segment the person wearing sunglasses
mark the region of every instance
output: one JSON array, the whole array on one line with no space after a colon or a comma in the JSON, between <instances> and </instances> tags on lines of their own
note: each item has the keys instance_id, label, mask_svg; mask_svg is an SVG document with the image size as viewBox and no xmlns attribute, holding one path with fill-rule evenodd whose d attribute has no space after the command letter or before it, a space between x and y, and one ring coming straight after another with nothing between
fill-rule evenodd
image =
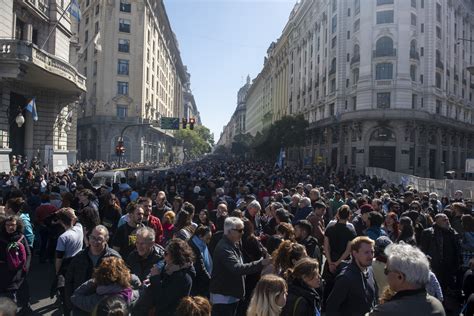
<instances>
[{"instance_id":1,"label":"person wearing sunglasses","mask_svg":"<svg viewBox=\"0 0 474 316\"><path fill-rule=\"evenodd\" d=\"M434 297L429 295L425 288L430 279L430 273L429 262L426 256L422 251L415 247L407 244L391 244L386 248L385 253L387 257L386 267L384 271L387 277L387 281L390 288L395 294L387 301L382 304L376 306L368 315L370 316L409 315L421 315L442 316L446 316L442 303Z\"/></svg>"},{"instance_id":2,"label":"person wearing sunglasses","mask_svg":"<svg viewBox=\"0 0 474 316\"><path fill-rule=\"evenodd\" d=\"M249 263L243 263L242 252L240 247L240 243L244 230L244 224L241 219L234 217L228 217L224 223L224 234L222 238L218 243L213 254L213 266L210 284L210 298L213 305L212 316L234 316L237 310L239 303L245 296L245 275L262 272L263 267L271 263L271 258L268 256Z\"/></svg>"}]
</instances>

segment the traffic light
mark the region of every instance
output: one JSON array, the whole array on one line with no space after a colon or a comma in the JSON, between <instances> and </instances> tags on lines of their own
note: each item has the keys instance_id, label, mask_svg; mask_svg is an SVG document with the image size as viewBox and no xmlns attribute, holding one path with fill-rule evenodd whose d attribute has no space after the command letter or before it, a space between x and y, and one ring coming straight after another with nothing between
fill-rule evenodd
<instances>
[{"instance_id":1,"label":"traffic light","mask_svg":"<svg viewBox=\"0 0 474 316\"><path fill-rule=\"evenodd\" d=\"M195 119L196 118L190 118L189 121L190 129L192 130L194 129Z\"/></svg>"},{"instance_id":2,"label":"traffic light","mask_svg":"<svg viewBox=\"0 0 474 316\"><path fill-rule=\"evenodd\" d=\"M186 118L182 118L182 129L186 129L187 123L187 119Z\"/></svg>"},{"instance_id":3,"label":"traffic light","mask_svg":"<svg viewBox=\"0 0 474 316\"><path fill-rule=\"evenodd\" d=\"M119 141L115 149L117 157L118 156L123 156L125 152L125 148L123 142L124 141Z\"/></svg>"}]
</instances>

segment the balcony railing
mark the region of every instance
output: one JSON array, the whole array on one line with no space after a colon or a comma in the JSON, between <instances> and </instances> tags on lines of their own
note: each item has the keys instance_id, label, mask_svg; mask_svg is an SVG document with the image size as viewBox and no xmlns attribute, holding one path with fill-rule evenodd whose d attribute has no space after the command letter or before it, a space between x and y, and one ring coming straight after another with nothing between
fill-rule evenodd
<instances>
[{"instance_id":1,"label":"balcony railing","mask_svg":"<svg viewBox=\"0 0 474 316\"><path fill-rule=\"evenodd\" d=\"M443 69L444 69L444 65L443 62L442 62L439 60L437 60L436 63L436 68Z\"/></svg>"},{"instance_id":2,"label":"balcony railing","mask_svg":"<svg viewBox=\"0 0 474 316\"><path fill-rule=\"evenodd\" d=\"M355 63L360 62L360 55L356 55L352 57L350 63L351 65Z\"/></svg>"},{"instance_id":3,"label":"balcony railing","mask_svg":"<svg viewBox=\"0 0 474 316\"><path fill-rule=\"evenodd\" d=\"M336 67L331 67L331 69L329 71L329 76L330 76L336 73Z\"/></svg>"},{"instance_id":4,"label":"balcony railing","mask_svg":"<svg viewBox=\"0 0 474 316\"><path fill-rule=\"evenodd\" d=\"M419 53L416 51L410 51L410 58L412 59L419 60L420 58Z\"/></svg>"},{"instance_id":5,"label":"balcony railing","mask_svg":"<svg viewBox=\"0 0 474 316\"><path fill-rule=\"evenodd\" d=\"M30 42L23 41L12 39L0 39L0 62L3 60L17 60L22 62L31 63L47 72L60 76L73 83L80 89L84 91L86 90L86 78L79 73L72 65L58 57L41 50L36 46Z\"/></svg>"},{"instance_id":6,"label":"balcony railing","mask_svg":"<svg viewBox=\"0 0 474 316\"><path fill-rule=\"evenodd\" d=\"M383 57L387 57L396 56L396 49L388 50L390 49L386 49L384 50L374 50L373 52L373 56L374 58Z\"/></svg>"}]
</instances>

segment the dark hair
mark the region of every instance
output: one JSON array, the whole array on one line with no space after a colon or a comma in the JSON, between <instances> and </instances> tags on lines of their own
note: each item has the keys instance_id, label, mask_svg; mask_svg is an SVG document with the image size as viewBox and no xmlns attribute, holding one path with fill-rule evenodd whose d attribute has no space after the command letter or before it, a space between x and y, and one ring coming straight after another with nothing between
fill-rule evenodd
<instances>
[{"instance_id":1,"label":"dark hair","mask_svg":"<svg viewBox=\"0 0 474 316\"><path fill-rule=\"evenodd\" d=\"M466 214L461 217L462 223L463 228L465 232L474 232L474 217L471 215Z\"/></svg>"},{"instance_id":2,"label":"dark hair","mask_svg":"<svg viewBox=\"0 0 474 316\"><path fill-rule=\"evenodd\" d=\"M190 214L194 214L195 210L195 209L194 205L188 202L184 202L183 206L182 204L182 209L186 211Z\"/></svg>"},{"instance_id":3,"label":"dark hair","mask_svg":"<svg viewBox=\"0 0 474 316\"><path fill-rule=\"evenodd\" d=\"M0 297L0 311L2 316L15 316L16 314L17 307L14 301L9 298L5 297Z\"/></svg>"},{"instance_id":4,"label":"dark hair","mask_svg":"<svg viewBox=\"0 0 474 316\"><path fill-rule=\"evenodd\" d=\"M206 216L206 220L204 224L206 225L210 225L211 223L209 216L209 213L207 209L203 209L198 213L204 212ZM199 217L199 221L201 224L201 221Z\"/></svg>"},{"instance_id":5,"label":"dark hair","mask_svg":"<svg viewBox=\"0 0 474 316\"><path fill-rule=\"evenodd\" d=\"M92 190L88 189L82 189L79 193L79 194L84 196L86 197L90 200L95 200L96 198L96 197Z\"/></svg>"},{"instance_id":6,"label":"dark hair","mask_svg":"<svg viewBox=\"0 0 474 316\"><path fill-rule=\"evenodd\" d=\"M20 197L15 197L17 198L12 198L7 201L6 204L6 208L8 208L12 210L15 214L19 214L25 208L25 204L24 199Z\"/></svg>"},{"instance_id":7,"label":"dark hair","mask_svg":"<svg viewBox=\"0 0 474 316\"><path fill-rule=\"evenodd\" d=\"M414 232L413 221L408 216L404 216L400 218L399 224L401 229L400 228L400 233L397 242L400 241L404 240L408 238L414 238Z\"/></svg>"},{"instance_id":8,"label":"dark hair","mask_svg":"<svg viewBox=\"0 0 474 316\"><path fill-rule=\"evenodd\" d=\"M7 215L9 216L4 216L0 217L0 233L2 234L6 234L6 224L7 222L16 221L17 229L16 227L16 232L22 233L24 229L24 224L20 217L16 215Z\"/></svg>"},{"instance_id":9,"label":"dark hair","mask_svg":"<svg viewBox=\"0 0 474 316\"><path fill-rule=\"evenodd\" d=\"M188 296L183 298L182 298L178 306L176 311L176 315L185 316L211 316L211 306L209 302L206 298L199 296Z\"/></svg>"},{"instance_id":10,"label":"dark hair","mask_svg":"<svg viewBox=\"0 0 474 316\"><path fill-rule=\"evenodd\" d=\"M368 216L368 220L370 223L370 227L381 227L381 224L382 226L384 220L382 214L376 211L371 211Z\"/></svg>"},{"instance_id":11,"label":"dark hair","mask_svg":"<svg viewBox=\"0 0 474 316\"><path fill-rule=\"evenodd\" d=\"M288 270L285 274L285 278L289 281L297 280L301 280L305 277L314 277L318 273L319 267L319 262L315 259L307 257L301 259L296 263L294 268Z\"/></svg>"},{"instance_id":12,"label":"dark hair","mask_svg":"<svg viewBox=\"0 0 474 316\"><path fill-rule=\"evenodd\" d=\"M276 210L275 215L281 223L289 223L290 221L290 215L288 211L287 212L284 208L280 208Z\"/></svg>"},{"instance_id":13,"label":"dark hair","mask_svg":"<svg viewBox=\"0 0 474 316\"><path fill-rule=\"evenodd\" d=\"M194 233L195 236L199 237L203 237L209 233L211 232L211 230L209 226L203 225L199 225L196 229Z\"/></svg>"},{"instance_id":14,"label":"dark hair","mask_svg":"<svg viewBox=\"0 0 474 316\"><path fill-rule=\"evenodd\" d=\"M288 240L294 241L295 237L294 227L289 223L281 223L276 227L276 231L282 235L283 239Z\"/></svg>"},{"instance_id":15,"label":"dark hair","mask_svg":"<svg viewBox=\"0 0 474 316\"><path fill-rule=\"evenodd\" d=\"M175 227L176 231L180 231L179 230L189 226L191 225L192 221L190 213L185 210L181 210L177 215Z\"/></svg>"},{"instance_id":16,"label":"dark hair","mask_svg":"<svg viewBox=\"0 0 474 316\"><path fill-rule=\"evenodd\" d=\"M195 258L193 251L188 244L188 243L180 239L175 238L170 240L166 248L166 250L171 257L174 264L179 265L177 266L182 266L189 263L193 263Z\"/></svg>"},{"instance_id":17,"label":"dark hair","mask_svg":"<svg viewBox=\"0 0 474 316\"><path fill-rule=\"evenodd\" d=\"M128 316L129 314L128 305L126 301L119 295L110 295L100 300L97 306L95 315L100 316Z\"/></svg>"},{"instance_id":18,"label":"dark hair","mask_svg":"<svg viewBox=\"0 0 474 316\"><path fill-rule=\"evenodd\" d=\"M313 227L311 223L307 220L300 220L296 222L295 227L298 226L307 232L308 235L310 235L313 229Z\"/></svg>"},{"instance_id":19,"label":"dark hair","mask_svg":"<svg viewBox=\"0 0 474 316\"><path fill-rule=\"evenodd\" d=\"M347 205L341 205L343 206L339 207L338 212L337 210L338 218L341 220L348 220L350 216L350 207Z\"/></svg>"}]
</instances>

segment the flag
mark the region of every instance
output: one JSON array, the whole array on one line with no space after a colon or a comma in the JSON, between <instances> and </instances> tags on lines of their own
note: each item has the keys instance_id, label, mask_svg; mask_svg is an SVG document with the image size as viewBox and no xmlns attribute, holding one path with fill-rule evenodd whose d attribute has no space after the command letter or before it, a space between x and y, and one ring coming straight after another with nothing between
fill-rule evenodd
<instances>
[{"instance_id":1,"label":"flag","mask_svg":"<svg viewBox=\"0 0 474 316\"><path fill-rule=\"evenodd\" d=\"M79 5L77 1L78 0L71 0L70 4L69 5L69 10L68 8L69 13L77 19L77 21L80 21L81 17L81 13Z\"/></svg>"},{"instance_id":2,"label":"flag","mask_svg":"<svg viewBox=\"0 0 474 316\"><path fill-rule=\"evenodd\" d=\"M26 110L32 113L32 116L34 121L38 121L38 114L37 114L35 98L32 98L28 104L26 105L25 110Z\"/></svg>"},{"instance_id":3,"label":"flag","mask_svg":"<svg viewBox=\"0 0 474 316\"><path fill-rule=\"evenodd\" d=\"M283 148L281 148L280 151L277 162L277 164L280 169L283 168L284 163L285 153Z\"/></svg>"},{"instance_id":4,"label":"flag","mask_svg":"<svg viewBox=\"0 0 474 316\"><path fill-rule=\"evenodd\" d=\"M95 51L100 52L102 51L102 48L100 42L99 44L100 36L100 30L95 36L93 41L94 45Z\"/></svg>"}]
</instances>

